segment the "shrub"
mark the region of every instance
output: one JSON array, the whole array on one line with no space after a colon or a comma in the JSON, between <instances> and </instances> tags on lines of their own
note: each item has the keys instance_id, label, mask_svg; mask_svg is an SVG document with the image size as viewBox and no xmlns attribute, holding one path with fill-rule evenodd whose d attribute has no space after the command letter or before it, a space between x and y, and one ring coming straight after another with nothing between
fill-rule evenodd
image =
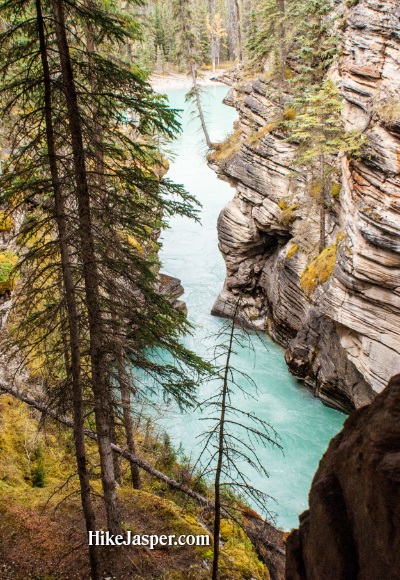
<instances>
[{"instance_id":1,"label":"shrub","mask_svg":"<svg viewBox=\"0 0 400 580\"><path fill-rule=\"evenodd\" d=\"M13 219L2 210L0 210L0 232L9 232L12 228L14 224Z\"/></svg>"},{"instance_id":2,"label":"shrub","mask_svg":"<svg viewBox=\"0 0 400 580\"><path fill-rule=\"evenodd\" d=\"M297 204L293 204L292 206L282 210L280 214L278 219L283 225L288 226L293 222L295 221L296 217L294 211L298 208Z\"/></svg>"},{"instance_id":3,"label":"shrub","mask_svg":"<svg viewBox=\"0 0 400 580\"><path fill-rule=\"evenodd\" d=\"M284 111L283 115L283 119L286 120L294 120L296 117L297 112L295 108L293 107L287 107Z\"/></svg>"},{"instance_id":4,"label":"shrub","mask_svg":"<svg viewBox=\"0 0 400 580\"><path fill-rule=\"evenodd\" d=\"M283 200L280 200L278 203L279 208L282 210L286 210L288 207L287 202Z\"/></svg>"},{"instance_id":5,"label":"shrub","mask_svg":"<svg viewBox=\"0 0 400 580\"><path fill-rule=\"evenodd\" d=\"M316 179L312 181L310 185L310 194L312 197L316 197L319 198L320 194L321 196L322 188L322 184L320 179Z\"/></svg>"},{"instance_id":6,"label":"shrub","mask_svg":"<svg viewBox=\"0 0 400 580\"><path fill-rule=\"evenodd\" d=\"M18 260L18 255L11 251L8 250L0 252L0 296L12 292L16 284L17 276L15 272L15 268L17 264Z\"/></svg>"},{"instance_id":7,"label":"shrub","mask_svg":"<svg viewBox=\"0 0 400 580\"><path fill-rule=\"evenodd\" d=\"M249 539L241 528L236 524L224 518L221 522L221 539L225 542L221 552L223 563L223 570L226 566L229 570L229 575L221 577L237 580L244 578L247 579L259 580L269 578L269 573L265 566L259 560Z\"/></svg>"},{"instance_id":8,"label":"shrub","mask_svg":"<svg viewBox=\"0 0 400 580\"><path fill-rule=\"evenodd\" d=\"M339 198L340 194L341 188L340 184L336 183L334 183L331 188L331 194L334 199L335 199Z\"/></svg>"},{"instance_id":9,"label":"shrub","mask_svg":"<svg viewBox=\"0 0 400 580\"><path fill-rule=\"evenodd\" d=\"M229 134L225 140L221 143L217 144L215 150L210 153L206 158L210 161L227 161L232 158L234 154L238 152L240 148L242 143L240 138L241 136L241 131L238 129Z\"/></svg>"},{"instance_id":10,"label":"shrub","mask_svg":"<svg viewBox=\"0 0 400 580\"><path fill-rule=\"evenodd\" d=\"M40 464L38 465L32 469L32 478L31 476L32 483L32 487L41 488L45 487L45 472L43 466Z\"/></svg>"}]
</instances>

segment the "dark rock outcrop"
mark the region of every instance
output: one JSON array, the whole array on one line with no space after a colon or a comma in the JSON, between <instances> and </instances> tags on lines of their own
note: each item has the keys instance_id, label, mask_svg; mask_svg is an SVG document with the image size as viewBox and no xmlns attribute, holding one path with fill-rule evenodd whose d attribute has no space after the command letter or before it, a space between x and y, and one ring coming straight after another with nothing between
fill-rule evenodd
<instances>
[{"instance_id":1,"label":"dark rock outcrop","mask_svg":"<svg viewBox=\"0 0 400 580\"><path fill-rule=\"evenodd\" d=\"M393 580L400 575L400 374L390 381L387 388L369 405L353 413L346 421L343 429L331 442L327 451L323 457L313 481L309 497L309 510L300 515L300 528L292 532L287 541L286 580Z\"/></svg>"},{"instance_id":2,"label":"dark rock outcrop","mask_svg":"<svg viewBox=\"0 0 400 580\"><path fill-rule=\"evenodd\" d=\"M172 276L160 272L159 277L159 290L160 294L166 296L173 306L178 310L182 310L187 315L187 307L185 302L178 298L184 294L184 289L181 283L181 280Z\"/></svg>"}]
</instances>

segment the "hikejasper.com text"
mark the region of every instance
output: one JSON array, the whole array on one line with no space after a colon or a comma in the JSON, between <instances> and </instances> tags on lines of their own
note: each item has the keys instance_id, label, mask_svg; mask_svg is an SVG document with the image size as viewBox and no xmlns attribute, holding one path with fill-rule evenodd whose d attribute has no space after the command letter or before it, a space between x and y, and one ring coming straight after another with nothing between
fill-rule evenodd
<instances>
[{"instance_id":1,"label":"hikejasper.com text","mask_svg":"<svg viewBox=\"0 0 400 580\"><path fill-rule=\"evenodd\" d=\"M178 536L174 534L168 535L142 534L134 534L129 530L123 535L114 535L107 531L89 531L88 535L89 539L89 545L106 546L145 546L152 550L157 547L176 546L210 546L210 536L206 534L202 535L180 535Z\"/></svg>"}]
</instances>

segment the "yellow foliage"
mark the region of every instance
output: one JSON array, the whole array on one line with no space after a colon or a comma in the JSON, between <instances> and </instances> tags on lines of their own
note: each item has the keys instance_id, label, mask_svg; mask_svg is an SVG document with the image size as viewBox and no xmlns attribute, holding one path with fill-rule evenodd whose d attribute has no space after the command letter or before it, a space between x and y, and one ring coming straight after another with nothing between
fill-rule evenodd
<instances>
[{"instance_id":1,"label":"yellow foliage","mask_svg":"<svg viewBox=\"0 0 400 580\"><path fill-rule=\"evenodd\" d=\"M141 245L134 236L130 235L127 235L127 243L136 249L141 253L143 252L143 248Z\"/></svg>"},{"instance_id":2,"label":"yellow foliage","mask_svg":"<svg viewBox=\"0 0 400 580\"><path fill-rule=\"evenodd\" d=\"M283 115L284 120L294 120L296 117L297 112L295 108L293 107L287 107L284 112Z\"/></svg>"},{"instance_id":3,"label":"yellow foliage","mask_svg":"<svg viewBox=\"0 0 400 580\"><path fill-rule=\"evenodd\" d=\"M333 273L336 260L337 246L339 239L332 245L327 247L315 258L312 261L305 269L302 274L300 280L300 286L307 297L310 297L319 285L324 284L330 277Z\"/></svg>"},{"instance_id":4,"label":"yellow foliage","mask_svg":"<svg viewBox=\"0 0 400 580\"><path fill-rule=\"evenodd\" d=\"M14 224L14 223L13 219L2 210L0 210L0 232L7 232L11 230Z\"/></svg>"},{"instance_id":5,"label":"yellow foliage","mask_svg":"<svg viewBox=\"0 0 400 580\"><path fill-rule=\"evenodd\" d=\"M331 188L331 193L332 197L336 199L339 198L340 194L341 188L340 184L336 183L334 183Z\"/></svg>"},{"instance_id":6,"label":"yellow foliage","mask_svg":"<svg viewBox=\"0 0 400 580\"><path fill-rule=\"evenodd\" d=\"M210 153L206 158L210 161L227 161L232 158L234 154L238 152L241 146L241 131L238 129L232 133L221 143L217 144L215 150Z\"/></svg>"},{"instance_id":7,"label":"yellow foliage","mask_svg":"<svg viewBox=\"0 0 400 580\"><path fill-rule=\"evenodd\" d=\"M277 128L278 127L278 123L274 121L269 123L263 127L259 129L256 133L251 134L248 140L249 143L253 143L257 142L263 138L266 134L271 132Z\"/></svg>"},{"instance_id":8,"label":"yellow foliage","mask_svg":"<svg viewBox=\"0 0 400 580\"><path fill-rule=\"evenodd\" d=\"M78 477L70 477L76 470L72 432L64 432L50 422L46 424L46 432L38 429L38 414L10 396L1 395L0 403L0 503L3 507L0 518L11 518L17 508L24 516L17 531L22 534L28 529L25 522L41 513L44 505L51 495L50 506L63 502L64 509L79 509L79 494L71 495L79 490ZM204 535L208 532L197 520L198 506L191 507L187 499L182 507L163 496L168 493L179 501L179 497L164 489L162 498L154 493L153 482L143 474L143 484L150 491L135 490L123 483L117 492L127 518L122 527L136 534L143 533L143 521L154 534ZM221 552L221 580L270 580L269 571L259 560L248 537L239 526L223 519L221 523L221 533L224 543ZM213 556L212 539L210 535L210 546L175 546L168 553L168 569L165 574L165 580L206 580L210 573L201 565L205 560L211 563ZM35 463L39 455L45 475L45 488L33 487ZM88 460L95 467L98 463L96 443L88 439L87 444ZM101 495L101 484L96 467L91 483L93 492ZM57 510L58 525L62 525L62 517ZM150 457L150 461L154 462L154 457ZM150 578L150 574L142 577Z\"/></svg>"},{"instance_id":9,"label":"yellow foliage","mask_svg":"<svg viewBox=\"0 0 400 580\"><path fill-rule=\"evenodd\" d=\"M322 189L322 184L320 179L315 179L317 180L312 181L310 187L310 195L313 197L318 197L321 195Z\"/></svg>"},{"instance_id":10,"label":"yellow foliage","mask_svg":"<svg viewBox=\"0 0 400 580\"><path fill-rule=\"evenodd\" d=\"M223 561L221 567L221 578L228 578L231 580L249 579L262 580L269 580L270 576L268 570L263 563L259 560L249 539L242 529L236 524L229 520L223 519L221 522L220 534L224 544L220 554ZM226 577L224 573L224 569L229 569L229 573Z\"/></svg>"},{"instance_id":11,"label":"yellow foliage","mask_svg":"<svg viewBox=\"0 0 400 580\"><path fill-rule=\"evenodd\" d=\"M0 396L0 483L21 490L22 494L26 494L23 490L32 488L32 478L39 462L45 474L45 483L50 485L59 482L68 473L70 466L66 460L65 454L59 434L55 435L48 430L46 434L38 429L38 421L27 406L8 395Z\"/></svg>"},{"instance_id":12,"label":"yellow foliage","mask_svg":"<svg viewBox=\"0 0 400 580\"><path fill-rule=\"evenodd\" d=\"M299 249L299 245L297 244L293 244L289 249L286 255L287 260L288 259L291 259L294 255Z\"/></svg>"},{"instance_id":13,"label":"yellow foliage","mask_svg":"<svg viewBox=\"0 0 400 580\"><path fill-rule=\"evenodd\" d=\"M269 123L262 129L263 133L264 134L269 133L273 131L278 127L278 123L275 121Z\"/></svg>"},{"instance_id":14,"label":"yellow foliage","mask_svg":"<svg viewBox=\"0 0 400 580\"><path fill-rule=\"evenodd\" d=\"M290 207L287 207L281 211L281 212L278 219L283 225L287 226L291 224L296 218L294 211L298 208L298 204L294 204Z\"/></svg>"},{"instance_id":15,"label":"yellow foliage","mask_svg":"<svg viewBox=\"0 0 400 580\"><path fill-rule=\"evenodd\" d=\"M11 251L8 250L0 252L0 296L8 293L12 292L15 287L17 280L17 276L14 270L17 264L18 260L18 255Z\"/></svg>"},{"instance_id":16,"label":"yellow foliage","mask_svg":"<svg viewBox=\"0 0 400 580\"><path fill-rule=\"evenodd\" d=\"M292 69L291 68L286 66L285 69L284 74L285 72L285 78L286 80L290 80L293 79L295 75Z\"/></svg>"}]
</instances>

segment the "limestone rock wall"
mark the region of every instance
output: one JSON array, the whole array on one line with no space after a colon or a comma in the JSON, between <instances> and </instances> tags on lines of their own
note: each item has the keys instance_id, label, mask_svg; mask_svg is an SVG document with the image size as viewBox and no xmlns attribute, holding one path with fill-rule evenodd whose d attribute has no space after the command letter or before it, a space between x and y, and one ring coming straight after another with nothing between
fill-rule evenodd
<instances>
[{"instance_id":1,"label":"limestone rock wall","mask_svg":"<svg viewBox=\"0 0 400 580\"><path fill-rule=\"evenodd\" d=\"M300 275L315 252L318 235L318 211L305 190L305 177L293 164L295 149L275 125L278 92L266 75L249 82L235 84L226 101L239 111L240 141L226 157L211 156L210 163L221 176L236 187L236 196L221 213L218 224L220 249L226 261L227 273L224 287L213 308L215 314L230 315L238 294L242 295L242 318L255 328L267 328L272 337L287 348L286 360L293 373L315 388L318 395L331 404L347 411L364 405L383 389L389 378L400 371L400 4L396 1L361 0L349 11L342 2L336 8L342 11L342 55L338 64L329 73L341 89L344 100L344 118L347 128L362 131L365 139L362 156L350 162L345 156L330 161L337 166L341 190L327 217L328 242L332 244L339 232L343 238L339 246L334 275L308 299L298 284Z\"/></svg>"}]
</instances>

